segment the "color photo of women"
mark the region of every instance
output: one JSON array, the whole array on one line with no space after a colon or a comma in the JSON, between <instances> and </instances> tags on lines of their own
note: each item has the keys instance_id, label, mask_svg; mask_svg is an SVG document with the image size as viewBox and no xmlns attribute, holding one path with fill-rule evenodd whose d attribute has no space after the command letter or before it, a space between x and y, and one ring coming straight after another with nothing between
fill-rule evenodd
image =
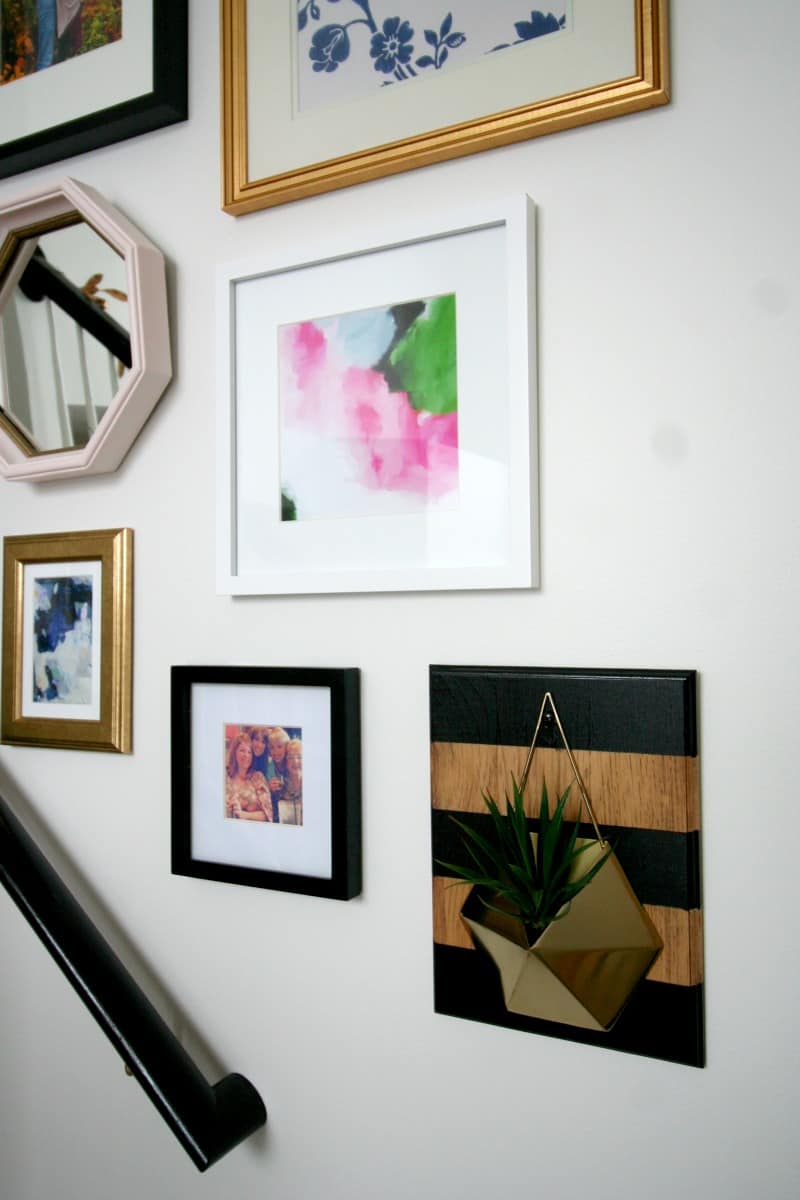
<instances>
[{"instance_id":1,"label":"color photo of women","mask_svg":"<svg viewBox=\"0 0 800 1200\"><path fill-rule=\"evenodd\" d=\"M225 814L227 818L285 825L302 825L302 730L296 727L239 725L225 724Z\"/></svg>"},{"instance_id":2,"label":"color photo of women","mask_svg":"<svg viewBox=\"0 0 800 1200\"><path fill-rule=\"evenodd\" d=\"M253 769L253 749L249 733L240 731L229 740L226 755L226 777L225 810L228 818L265 822L272 821L272 810L271 799L263 773Z\"/></svg>"},{"instance_id":3,"label":"color photo of women","mask_svg":"<svg viewBox=\"0 0 800 1200\"><path fill-rule=\"evenodd\" d=\"M118 40L122 37L122 0L0 0L0 48L2 55L0 66L0 84L8 83Z\"/></svg>"},{"instance_id":4,"label":"color photo of women","mask_svg":"<svg viewBox=\"0 0 800 1200\"><path fill-rule=\"evenodd\" d=\"M285 752L286 768L286 775L283 793L278 802L279 817L280 823L285 824L302 825L302 741L298 738L293 738L288 741Z\"/></svg>"}]
</instances>

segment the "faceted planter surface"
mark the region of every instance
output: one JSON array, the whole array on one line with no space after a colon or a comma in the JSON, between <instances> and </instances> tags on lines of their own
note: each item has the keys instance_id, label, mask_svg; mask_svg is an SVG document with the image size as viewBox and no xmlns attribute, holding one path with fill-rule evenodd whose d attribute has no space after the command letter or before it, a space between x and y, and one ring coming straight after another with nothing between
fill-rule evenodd
<instances>
[{"instance_id":1,"label":"faceted planter surface","mask_svg":"<svg viewBox=\"0 0 800 1200\"><path fill-rule=\"evenodd\" d=\"M567 915L551 923L533 945L529 947L520 921L487 908L477 888L473 888L460 913L475 942L490 955L498 969L506 1008L511 1012L599 1031L610 1029L637 984L646 974L664 945L646 912L639 903L613 852L592 880L574 899ZM579 839L578 844L588 846L577 862L574 875L583 875L604 854L603 844L591 839Z\"/></svg>"}]
</instances>

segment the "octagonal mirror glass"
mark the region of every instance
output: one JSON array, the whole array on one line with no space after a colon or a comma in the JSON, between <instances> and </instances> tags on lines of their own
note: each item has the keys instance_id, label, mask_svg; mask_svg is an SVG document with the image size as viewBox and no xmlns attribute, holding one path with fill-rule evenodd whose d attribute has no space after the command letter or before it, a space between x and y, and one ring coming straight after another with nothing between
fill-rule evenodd
<instances>
[{"instance_id":1,"label":"octagonal mirror glass","mask_svg":"<svg viewBox=\"0 0 800 1200\"><path fill-rule=\"evenodd\" d=\"M109 407L131 362L126 265L120 254L77 214L64 227L21 239L16 253L25 263L0 315L0 410L12 435L16 433L31 454L84 446Z\"/></svg>"},{"instance_id":2,"label":"octagonal mirror glass","mask_svg":"<svg viewBox=\"0 0 800 1200\"><path fill-rule=\"evenodd\" d=\"M133 225L93 190L68 179L54 192L41 193L0 212L0 468L8 478L45 479L113 470L125 454L171 377L163 256Z\"/></svg>"}]
</instances>

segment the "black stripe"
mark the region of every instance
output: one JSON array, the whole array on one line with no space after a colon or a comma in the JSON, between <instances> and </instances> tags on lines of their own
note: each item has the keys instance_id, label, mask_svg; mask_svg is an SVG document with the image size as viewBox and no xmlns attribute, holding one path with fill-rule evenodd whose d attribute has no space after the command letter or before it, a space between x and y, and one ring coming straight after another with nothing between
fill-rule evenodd
<instances>
[{"instance_id":1,"label":"black stripe","mask_svg":"<svg viewBox=\"0 0 800 1200\"><path fill-rule=\"evenodd\" d=\"M696 832L685 834L666 831L609 826L604 825L602 832L610 841L640 903L683 909L699 908L701 903L698 866L699 836ZM489 837L491 833L491 817L478 813L451 813L440 810L432 810L433 874L450 875L440 862L469 866L470 860L464 848L461 834L452 816ZM594 833L590 825L581 825L580 836L592 837ZM538 830L538 820L529 819L528 826L533 831Z\"/></svg>"},{"instance_id":2,"label":"black stripe","mask_svg":"<svg viewBox=\"0 0 800 1200\"><path fill-rule=\"evenodd\" d=\"M703 1027L703 985L685 987L646 980L639 986L610 1032L597 1032L521 1016L506 1011L496 968L485 953L434 945L434 983L436 1012L504 1027L647 1056L701 1068L705 1062Z\"/></svg>"},{"instance_id":3,"label":"black stripe","mask_svg":"<svg viewBox=\"0 0 800 1200\"><path fill-rule=\"evenodd\" d=\"M498 668L431 666L430 671L431 741L526 746L530 744L544 692L551 691L571 749L617 752L694 756L696 752L695 671L605 671L541 668ZM563 747L553 721L543 723L538 744L544 747Z\"/></svg>"}]
</instances>

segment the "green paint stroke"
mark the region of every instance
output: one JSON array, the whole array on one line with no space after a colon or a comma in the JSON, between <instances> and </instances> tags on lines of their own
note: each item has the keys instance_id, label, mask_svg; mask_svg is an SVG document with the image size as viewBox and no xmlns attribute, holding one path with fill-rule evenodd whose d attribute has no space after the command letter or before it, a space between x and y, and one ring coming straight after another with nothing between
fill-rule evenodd
<instances>
[{"instance_id":1,"label":"green paint stroke","mask_svg":"<svg viewBox=\"0 0 800 1200\"><path fill-rule=\"evenodd\" d=\"M399 389L407 393L411 404L415 409L440 414L455 412L457 408L456 326L455 294L430 299L426 311L412 323L408 331L391 352L390 361Z\"/></svg>"}]
</instances>

